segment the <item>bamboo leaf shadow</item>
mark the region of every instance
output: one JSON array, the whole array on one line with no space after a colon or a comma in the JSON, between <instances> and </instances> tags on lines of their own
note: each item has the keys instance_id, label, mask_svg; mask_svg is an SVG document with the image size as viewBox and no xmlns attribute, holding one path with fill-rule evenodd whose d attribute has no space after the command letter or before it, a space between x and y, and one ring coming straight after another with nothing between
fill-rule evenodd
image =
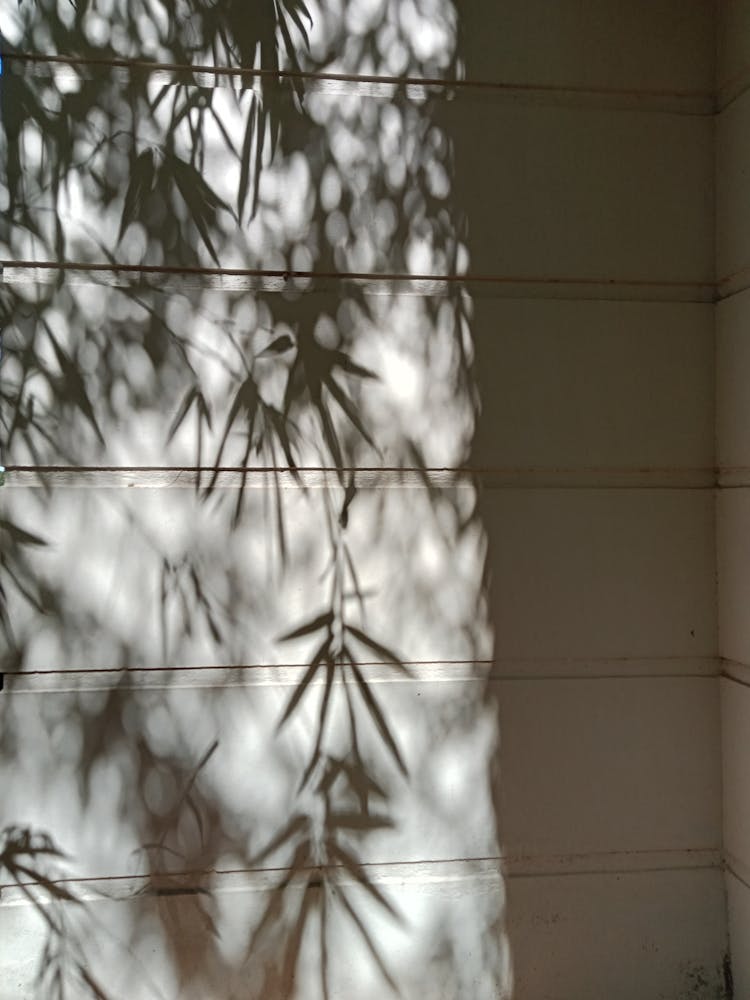
<instances>
[{"instance_id":1,"label":"bamboo leaf shadow","mask_svg":"<svg viewBox=\"0 0 750 1000\"><path fill-rule=\"evenodd\" d=\"M36 976L36 985L46 1000L63 1000L68 996L90 996L98 1000L113 1000L90 971L80 938L66 919L66 905L83 910L84 904L74 891L54 877L45 868L46 863L63 860L67 857L49 835L23 827L12 825L0 830L0 889L13 885L27 901L45 925L46 936ZM9 882L4 885L4 873Z\"/></svg>"}]
</instances>

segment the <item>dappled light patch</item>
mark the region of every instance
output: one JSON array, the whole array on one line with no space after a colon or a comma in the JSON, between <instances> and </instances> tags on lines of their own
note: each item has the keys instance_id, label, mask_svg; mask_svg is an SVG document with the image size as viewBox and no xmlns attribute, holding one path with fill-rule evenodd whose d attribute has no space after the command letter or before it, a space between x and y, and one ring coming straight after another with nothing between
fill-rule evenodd
<instances>
[{"instance_id":1,"label":"dappled light patch","mask_svg":"<svg viewBox=\"0 0 750 1000\"><path fill-rule=\"evenodd\" d=\"M94 884L87 906L100 924L89 956L86 938L44 996L93 995L236 997L416 995L421 973L480 1000L509 983L503 883L488 774L498 738L483 673L494 646L485 599L485 540L475 483L466 471L476 420L470 297L460 280L468 264L466 224L452 192L454 144L439 111L447 87L382 78L458 76L457 12L447 0L262 3L251 19L242 4L22 1L4 29L10 47L0 89L7 168L0 252L6 263L0 294L5 352L0 414L5 460L13 463L2 523L0 622L6 642L2 663L11 695L0 700L4 809L22 829L49 829L76 853L69 869ZM28 869L43 904L75 906L39 868ZM457 878L481 887L479 905L449 889ZM0 879L18 887L18 864L0 853ZM52 949L64 931L48 922ZM58 975L52 950L43 974Z\"/></svg>"}]
</instances>

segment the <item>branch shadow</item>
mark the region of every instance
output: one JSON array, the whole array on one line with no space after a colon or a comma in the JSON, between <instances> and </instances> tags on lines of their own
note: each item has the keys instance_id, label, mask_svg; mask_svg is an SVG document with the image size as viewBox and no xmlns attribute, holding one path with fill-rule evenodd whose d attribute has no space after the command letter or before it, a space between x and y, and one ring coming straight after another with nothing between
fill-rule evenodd
<instances>
[{"instance_id":1,"label":"branch shadow","mask_svg":"<svg viewBox=\"0 0 750 1000\"><path fill-rule=\"evenodd\" d=\"M259 2L251 19L243 5L202 3L56 4L23 0L15 13L0 79L0 126L7 167L0 235L5 272L0 292L4 355L0 418L9 479L3 497L0 603L5 691L0 701L7 850L0 857L3 886L27 896L54 935L41 951L39 990L93 995L266 996L417 995L420 961L461 985L472 978L461 942L493 938L502 924L502 888L457 930L449 900L421 899L423 870L462 857L497 855L497 825L462 833L459 813L477 789L441 786L446 752L461 775L463 746L485 706L476 682L493 646L484 604L483 533L473 480L464 471L477 417L468 295L459 280L466 254L466 226L452 195L452 125L441 121L446 88L351 81L352 75L450 76L457 74L456 13L449 3L426 5L412 25L390 4L343 19L336 3ZM50 923L52 907L77 907L78 889L17 861L21 848L54 843L30 828L48 828L75 848L81 879L105 884L89 911L101 914L116 942L96 957L85 939L61 962L62 923ZM506 973L489 947L474 972L488 997ZM431 681L436 666L461 662L452 705ZM487 728L478 769L489 772L493 743ZM320 71L343 73L345 81L320 81ZM429 15L434 26L429 45L420 31Z\"/></svg>"}]
</instances>

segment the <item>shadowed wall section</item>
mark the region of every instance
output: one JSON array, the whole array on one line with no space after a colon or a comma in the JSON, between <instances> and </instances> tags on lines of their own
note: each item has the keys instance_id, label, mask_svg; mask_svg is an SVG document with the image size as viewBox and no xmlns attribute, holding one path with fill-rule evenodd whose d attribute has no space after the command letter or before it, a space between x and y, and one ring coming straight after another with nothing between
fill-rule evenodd
<instances>
[{"instance_id":1,"label":"shadowed wall section","mask_svg":"<svg viewBox=\"0 0 750 1000\"><path fill-rule=\"evenodd\" d=\"M487 465L481 509L489 537L488 567L495 640L494 688L500 707L501 750L495 791L507 876L507 922L518 998L723 997L726 936L721 866L720 737L716 645L713 467L713 4L535 2L464 11L466 76L513 80L528 89L484 98L493 104L494 127L483 141L480 161L502 163L484 187L476 158L459 158L455 193L470 211L470 248L492 244L501 284L474 292L473 329L481 411L472 451L476 465Z\"/></svg>"},{"instance_id":2,"label":"shadowed wall section","mask_svg":"<svg viewBox=\"0 0 750 1000\"><path fill-rule=\"evenodd\" d=\"M750 259L747 168L750 161L748 74L750 63L750 4L738 2L720 6L717 76L718 110L716 132L717 209L716 265L719 296L716 312L717 366L716 436L718 456L717 535L723 762L724 839L730 936L736 997L750 996L750 785L748 781L750 754L750 647L748 629L748 543L750 539L748 401L750 358L747 326L750 307L747 276Z\"/></svg>"}]
</instances>

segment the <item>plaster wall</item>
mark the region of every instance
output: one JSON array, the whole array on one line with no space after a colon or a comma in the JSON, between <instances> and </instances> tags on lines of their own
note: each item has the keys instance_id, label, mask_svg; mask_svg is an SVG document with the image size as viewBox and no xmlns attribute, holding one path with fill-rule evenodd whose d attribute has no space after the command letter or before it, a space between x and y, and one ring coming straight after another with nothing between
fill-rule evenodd
<instances>
[{"instance_id":1,"label":"plaster wall","mask_svg":"<svg viewBox=\"0 0 750 1000\"><path fill-rule=\"evenodd\" d=\"M750 826L748 774L750 703L748 692L750 653L747 606L750 577L747 563L750 522L750 496L747 473L750 445L746 380L750 374L747 328L750 311L746 274L749 261L747 172L750 156L747 138L750 110L747 92L747 76L750 60L749 9L746 3L720 4L717 79L718 104L716 150L717 164L717 276L719 301L716 308L717 364L717 458L719 487L717 497L717 544L719 595L719 643L722 660L722 728L724 791L724 836L730 939L737 997L750 996Z\"/></svg>"},{"instance_id":2,"label":"plaster wall","mask_svg":"<svg viewBox=\"0 0 750 1000\"><path fill-rule=\"evenodd\" d=\"M507 161L519 165L507 181L501 173L496 216L484 191L487 226L498 232L498 255L517 255L508 270L547 278L508 305L494 337L481 337L491 308L479 297L474 304L484 412L474 447L494 437L504 466L526 469L503 502L486 495L484 505L509 511L496 521L488 512L497 657L514 676L503 685L501 775L508 761L522 760L518 784L501 782L500 833L522 823L524 845L540 844L547 858L566 853L565 870L509 879L509 931L520 997L723 996L726 922L721 867L721 780L714 529L714 253L713 148L714 4L499 4L468 50L485 70L507 58L507 76L557 88L519 108L525 131L505 147ZM519 191L517 226L507 225L503 208ZM528 724L517 730L517 697L529 708ZM667 222L673 193L679 222ZM544 789L534 787L533 774L545 774ZM693 183L693 195L676 194L683 184ZM687 745L702 763L687 764ZM556 105L547 126L545 100ZM509 134L501 125L496 140L503 145ZM464 164L467 188L473 164Z\"/></svg>"},{"instance_id":3,"label":"plaster wall","mask_svg":"<svg viewBox=\"0 0 750 1000\"><path fill-rule=\"evenodd\" d=\"M441 362L427 361L424 396L403 402L403 367L385 368L380 389L366 388L364 403L388 444L359 463L374 470L352 512L386 512L356 537L369 573L380 588L369 621L416 667L413 680L394 684L383 662L372 664L372 683L403 743L416 783L395 793L396 829L370 843L363 860L411 924L401 937L384 923L378 930L403 997L540 1000L693 1000L725 996L726 903L721 851L725 848L737 999L750 998L750 975L740 941L749 939L750 805L742 783L748 761L750 640L742 607L750 582L742 552L750 533L750 493L740 471L748 466L742 293L718 305L718 363L714 353L714 281L750 266L740 203L750 146L741 95L714 122L714 6L712 2L602 0L489 2L460 5L458 46L467 80L478 84L434 100L429 111L452 144L451 210L465 214L471 340L480 411L475 425L450 391L441 396ZM291 806L291 763L302 757L313 710L285 738L282 763L268 764L276 717L298 675L273 640L305 612L325 558L301 489L287 480L291 549L307 553L303 572L270 587L250 524L223 546L202 508L171 470L188 467L193 440L179 435L164 443L178 401L165 397L103 425L103 445L88 432L88 459L53 474L49 502L29 469L4 489L7 514L39 512L57 545L39 563L76 611L57 634L20 607L17 622L28 631L31 665L49 671L80 670L84 678L7 675L5 689L18 745L3 774L2 818L54 829L62 842L76 844L77 876L109 889L114 878L132 878L136 893L119 902L90 898L104 927L144 927L135 955L171 996L220 996L221 963L207 980L175 984L148 936L165 901L145 893L131 871L139 833L106 789L116 771L127 786L128 698L146 719L144 746L196 760L218 731L221 744L202 778L233 809L239 831ZM168 554L189 546L204 556L208 583L219 593L227 577L251 608L217 651L204 631L178 635L165 653L154 608L156 583L144 583L131 525L140 517ZM438 487L453 495L452 470L468 471L479 490L461 480L457 509L479 504L481 532L454 537L437 564L445 523L429 520L422 471L404 460L385 414L398 414L425 446ZM22 899L8 893L0 905L0 998L29 998L44 927ZM376 364L400 333L427 342L441 335L440 290L422 286L385 297L359 360ZM267 874L243 870L225 853L218 888L227 955L257 913ZM363 948L342 928L336 954L345 956L332 996L381 997L384 988ZM186 970L204 937L187 896L170 900ZM88 802L78 789L82 749L109 737L113 745ZM405 264L409 214L402 206L395 241L377 262L383 272L426 270ZM384 95L361 90L317 96L319 114L347 99L366 122ZM101 937L98 961L119 988L141 998L120 953ZM292 300L297 322L339 296L331 281ZM170 668L169 686L143 671L109 683L124 647L135 650L132 666ZM196 331L215 332L231 298L228 284L215 289ZM717 626L714 399L717 376L721 485L718 502L719 621ZM88 741L67 738L64 722L74 710L105 721ZM744 65L735 29L722 27L727 80ZM261 475L248 503L257 518L274 485ZM274 241L264 235L253 249L260 266L276 266ZM119 216L97 218L97 240L117 235ZM718 236L714 242L714 142L719 165ZM220 190L225 167L209 158L206 179ZM237 682L225 668L250 661L259 669ZM82 226L76 246L83 259L96 251ZM114 312L114 291L101 285L102 314ZM240 465L241 447L231 440L226 463ZM718 634L726 667L717 677ZM107 620L111 634L85 623Z\"/></svg>"}]
</instances>

